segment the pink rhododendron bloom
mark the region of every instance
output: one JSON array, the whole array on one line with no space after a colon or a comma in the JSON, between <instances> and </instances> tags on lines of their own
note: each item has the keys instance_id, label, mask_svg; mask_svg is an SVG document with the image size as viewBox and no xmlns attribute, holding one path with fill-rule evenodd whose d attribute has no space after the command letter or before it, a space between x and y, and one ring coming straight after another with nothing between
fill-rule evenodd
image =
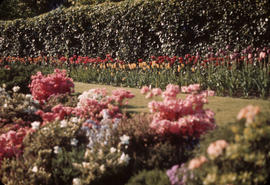
<instances>
[{"instance_id":1,"label":"pink rhododendron bloom","mask_svg":"<svg viewBox=\"0 0 270 185\"><path fill-rule=\"evenodd\" d=\"M116 89L118 90L113 90L112 92L112 96L111 96L113 100L114 100L120 105L122 105L123 100L126 98L130 99L134 97L135 95L131 93L131 92L124 89Z\"/></svg>"},{"instance_id":2,"label":"pink rhododendron bloom","mask_svg":"<svg viewBox=\"0 0 270 185\"><path fill-rule=\"evenodd\" d=\"M192 159L189 163L188 168L188 169L192 170L196 168L198 168L207 161L206 157L204 156L200 156L200 157Z\"/></svg>"},{"instance_id":3,"label":"pink rhododendron bloom","mask_svg":"<svg viewBox=\"0 0 270 185\"><path fill-rule=\"evenodd\" d=\"M248 125L253 122L254 119L256 115L260 112L260 108L257 106L249 105L246 107L241 109L237 116L237 119L240 120L244 118L245 120L246 118L246 125Z\"/></svg>"},{"instance_id":4,"label":"pink rhododendron bloom","mask_svg":"<svg viewBox=\"0 0 270 185\"><path fill-rule=\"evenodd\" d=\"M39 101L42 102L46 101L50 96L55 95L61 94L70 93L74 91L74 84L72 79L67 77L66 72L67 71L63 70L55 69L54 73L46 76L43 76L41 72L39 72L31 77L32 81L30 85L29 86L31 92L34 99Z\"/></svg>"},{"instance_id":5,"label":"pink rhododendron bloom","mask_svg":"<svg viewBox=\"0 0 270 185\"><path fill-rule=\"evenodd\" d=\"M155 88L151 90L153 91L152 92L154 96L157 96L162 94L162 90L159 88Z\"/></svg>"},{"instance_id":6,"label":"pink rhododendron bloom","mask_svg":"<svg viewBox=\"0 0 270 185\"><path fill-rule=\"evenodd\" d=\"M179 92L179 86L177 85L169 84L166 86L166 90L162 93L162 97L164 98L166 97L171 98L175 98Z\"/></svg>"},{"instance_id":7,"label":"pink rhododendron bloom","mask_svg":"<svg viewBox=\"0 0 270 185\"><path fill-rule=\"evenodd\" d=\"M188 86L182 86L181 88L181 92L185 93L189 93L196 92L200 90L200 84L192 84Z\"/></svg>"},{"instance_id":8,"label":"pink rhododendron bloom","mask_svg":"<svg viewBox=\"0 0 270 185\"><path fill-rule=\"evenodd\" d=\"M52 112L44 112L41 110L39 110L35 113L40 116L41 116L42 119L45 124L49 122L55 121L56 119L61 120L63 120L66 116L70 116L74 110L74 108L70 107L64 107L63 105L59 104L57 105L52 108Z\"/></svg>"},{"instance_id":9,"label":"pink rhododendron bloom","mask_svg":"<svg viewBox=\"0 0 270 185\"><path fill-rule=\"evenodd\" d=\"M9 158L21 155L23 151L23 140L25 136L29 133L31 129L29 128L19 128L17 131L11 130L4 134L0 135L0 167L1 165L1 161L5 158Z\"/></svg>"},{"instance_id":10,"label":"pink rhododendron bloom","mask_svg":"<svg viewBox=\"0 0 270 185\"><path fill-rule=\"evenodd\" d=\"M150 90L148 86L144 86L142 87L140 92L142 93L140 94L145 94L150 91Z\"/></svg>"},{"instance_id":11,"label":"pink rhododendron bloom","mask_svg":"<svg viewBox=\"0 0 270 185\"><path fill-rule=\"evenodd\" d=\"M170 84L162 94L163 101L153 101L149 102L148 106L153 117L153 119L150 125L157 133L164 134L169 133L184 136L195 137L199 137L207 131L215 128L214 112L207 109L203 109L203 105L208 102L206 97L214 95L214 91L205 91L199 92L199 85L197 84L186 87L187 91L193 93L186 96L186 99L181 99L176 96L179 91L179 87L175 85Z\"/></svg>"},{"instance_id":12,"label":"pink rhododendron bloom","mask_svg":"<svg viewBox=\"0 0 270 185\"><path fill-rule=\"evenodd\" d=\"M207 152L210 158L214 159L215 158L222 154L224 148L225 149L228 145L228 143L224 140L218 140L210 144L208 148L207 147Z\"/></svg>"}]
</instances>

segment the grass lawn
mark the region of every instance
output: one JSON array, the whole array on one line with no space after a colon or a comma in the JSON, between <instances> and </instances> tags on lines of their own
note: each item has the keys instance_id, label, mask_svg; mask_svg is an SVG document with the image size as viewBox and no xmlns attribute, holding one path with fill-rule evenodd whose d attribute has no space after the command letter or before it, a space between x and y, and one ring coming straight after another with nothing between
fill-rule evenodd
<instances>
[{"instance_id":1,"label":"grass lawn","mask_svg":"<svg viewBox=\"0 0 270 185\"><path fill-rule=\"evenodd\" d=\"M242 108L250 104L260 106L262 112L263 111L269 111L270 109L270 102L269 100L257 99L246 99L226 97L210 97L209 100L209 104L205 107L209 108L215 112L216 114L215 116L217 124L221 124L233 121L236 119L237 114L241 108ZM147 99L140 93L140 89L132 88L125 88L126 90L130 90L135 96L133 99L129 100L129 106L127 107L127 111L134 112L148 112L148 108L147 105L151 100ZM75 92L82 92L88 90L92 88L106 88L109 92L115 89L116 89L120 87L108 86L109 85L90 84L75 82ZM181 99L185 97L185 95L180 95Z\"/></svg>"}]
</instances>

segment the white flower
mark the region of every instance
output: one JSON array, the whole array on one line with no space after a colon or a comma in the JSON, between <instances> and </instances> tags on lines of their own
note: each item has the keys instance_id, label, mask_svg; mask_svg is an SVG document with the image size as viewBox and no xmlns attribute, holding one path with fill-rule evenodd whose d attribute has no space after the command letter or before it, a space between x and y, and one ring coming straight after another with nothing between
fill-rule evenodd
<instances>
[{"instance_id":1,"label":"white flower","mask_svg":"<svg viewBox=\"0 0 270 185\"><path fill-rule=\"evenodd\" d=\"M72 182L72 185L81 185L81 181L80 178L74 178Z\"/></svg>"},{"instance_id":2,"label":"white flower","mask_svg":"<svg viewBox=\"0 0 270 185\"><path fill-rule=\"evenodd\" d=\"M126 135L124 135L120 137L121 143L121 144L126 145L124 144L128 145L129 143L129 141L130 137Z\"/></svg>"},{"instance_id":3,"label":"white flower","mask_svg":"<svg viewBox=\"0 0 270 185\"><path fill-rule=\"evenodd\" d=\"M61 148L58 146L54 146L54 153L57 154L61 151Z\"/></svg>"},{"instance_id":4,"label":"white flower","mask_svg":"<svg viewBox=\"0 0 270 185\"><path fill-rule=\"evenodd\" d=\"M119 161L118 159L119 164L126 163L127 164L129 162L130 158L128 154L122 153L121 157L120 155Z\"/></svg>"},{"instance_id":5,"label":"white flower","mask_svg":"<svg viewBox=\"0 0 270 185\"><path fill-rule=\"evenodd\" d=\"M31 100L32 99L32 95L30 94L26 94L25 97L26 99Z\"/></svg>"},{"instance_id":6,"label":"white flower","mask_svg":"<svg viewBox=\"0 0 270 185\"><path fill-rule=\"evenodd\" d=\"M105 170L105 165L103 163L100 167L100 171L103 173Z\"/></svg>"},{"instance_id":7,"label":"white flower","mask_svg":"<svg viewBox=\"0 0 270 185\"><path fill-rule=\"evenodd\" d=\"M117 149L113 147L110 148L110 153L115 153Z\"/></svg>"},{"instance_id":8,"label":"white flower","mask_svg":"<svg viewBox=\"0 0 270 185\"><path fill-rule=\"evenodd\" d=\"M15 86L12 88L13 92L17 92L21 89L20 88L19 86Z\"/></svg>"},{"instance_id":9,"label":"white flower","mask_svg":"<svg viewBox=\"0 0 270 185\"><path fill-rule=\"evenodd\" d=\"M91 166L89 162L82 162L83 169L84 168L90 168L90 166Z\"/></svg>"},{"instance_id":10,"label":"white flower","mask_svg":"<svg viewBox=\"0 0 270 185\"><path fill-rule=\"evenodd\" d=\"M4 108L7 108L8 106L6 102L4 105Z\"/></svg>"},{"instance_id":11,"label":"white flower","mask_svg":"<svg viewBox=\"0 0 270 185\"><path fill-rule=\"evenodd\" d=\"M110 119L110 115L108 109L103 109L101 112L103 119Z\"/></svg>"},{"instance_id":12,"label":"white flower","mask_svg":"<svg viewBox=\"0 0 270 185\"><path fill-rule=\"evenodd\" d=\"M67 127L67 121L66 120L62 120L60 123L60 127L62 128Z\"/></svg>"},{"instance_id":13,"label":"white flower","mask_svg":"<svg viewBox=\"0 0 270 185\"><path fill-rule=\"evenodd\" d=\"M72 117L71 120L74 124L75 123L79 122L79 119L76 117Z\"/></svg>"},{"instance_id":14,"label":"white flower","mask_svg":"<svg viewBox=\"0 0 270 185\"><path fill-rule=\"evenodd\" d=\"M35 173L39 172L38 171L38 170L37 166L34 166L31 171Z\"/></svg>"},{"instance_id":15,"label":"white flower","mask_svg":"<svg viewBox=\"0 0 270 185\"><path fill-rule=\"evenodd\" d=\"M71 139L71 145L73 146L77 146L78 142L79 141L75 138Z\"/></svg>"},{"instance_id":16,"label":"white flower","mask_svg":"<svg viewBox=\"0 0 270 185\"><path fill-rule=\"evenodd\" d=\"M40 122L39 121L35 121L31 123L32 128L35 130L39 129L40 125Z\"/></svg>"}]
</instances>

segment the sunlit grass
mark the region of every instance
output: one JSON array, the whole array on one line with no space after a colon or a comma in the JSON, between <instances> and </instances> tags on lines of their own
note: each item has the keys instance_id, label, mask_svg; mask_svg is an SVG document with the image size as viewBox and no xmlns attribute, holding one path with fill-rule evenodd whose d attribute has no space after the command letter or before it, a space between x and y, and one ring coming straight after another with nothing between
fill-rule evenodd
<instances>
[{"instance_id":1,"label":"sunlit grass","mask_svg":"<svg viewBox=\"0 0 270 185\"><path fill-rule=\"evenodd\" d=\"M221 124L233 121L236 119L237 114L241 108L242 108L250 104L260 106L260 107L262 111L266 111L270 110L270 101L268 100L256 99L245 99L226 97L210 97L209 100L209 104L205 106L212 110L216 113L215 117L217 124ZM126 90L130 90L135 96L133 99L129 100L129 105L131 105L127 107L127 111L134 112L148 112L148 109L147 104L152 100L148 99L144 99L146 98L140 93L140 89L132 88L125 88ZM109 85L90 84L75 82L75 91L78 92L84 92L82 91L88 90L92 88L105 88L110 92L115 89L119 88L120 87L108 86ZM181 99L185 97L185 95L180 95Z\"/></svg>"}]
</instances>

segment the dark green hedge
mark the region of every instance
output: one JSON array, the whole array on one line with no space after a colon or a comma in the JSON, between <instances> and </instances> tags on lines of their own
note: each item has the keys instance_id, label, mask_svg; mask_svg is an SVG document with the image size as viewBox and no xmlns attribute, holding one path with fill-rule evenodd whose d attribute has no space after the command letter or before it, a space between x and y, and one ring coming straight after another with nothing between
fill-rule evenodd
<instances>
[{"instance_id":1,"label":"dark green hedge","mask_svg":"<svg viewBox=\"0 0 270 185\"><path fill-rule=\"evenodd\" d=\"M207 51L209 47L216 48L222 48L230 45L234 48L242 48L251 44L254 46L269 46L270 40L270 3L266 0L254 1L256 0L241 0L237 1L231 0L137 0L127 1L116 3L105 3L95 6L77 6L66 9L59 8L46 14L29 19L21 19L5 22L0 22L0 56L35 56L40 54L53 55L71 55L75 54L79 55L95 57L102 57L109 52L114 57L127 61L137 61L138 58L147 58L152 55L178 55L178 56L200 50L201 52Z\"/></svg>"}]
</instances>

